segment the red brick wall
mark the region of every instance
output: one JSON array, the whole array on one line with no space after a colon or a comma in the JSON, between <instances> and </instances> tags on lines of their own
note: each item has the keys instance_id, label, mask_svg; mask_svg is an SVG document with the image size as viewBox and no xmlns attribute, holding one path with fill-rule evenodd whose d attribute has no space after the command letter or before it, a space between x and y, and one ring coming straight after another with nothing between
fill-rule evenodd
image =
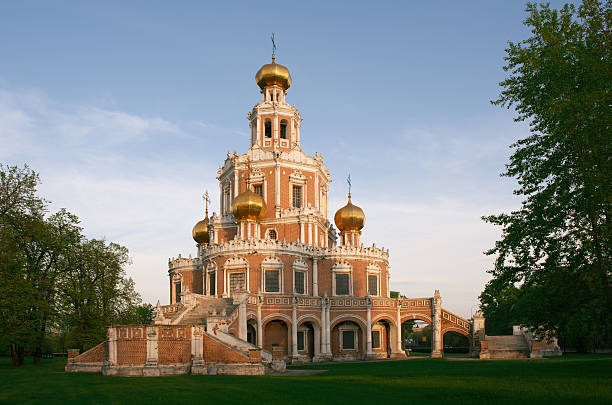
<instances>
[{"instance_id":1,"label":"red brick wall","mask_svg":"<svg viewBox=\"0 0 612 405\"><path fill-rule=\"evenodd\" d=\"M106 347L107 343L106 341L97 345L74 358L74 362L79 363L100 363L104 362L106 354Z\"/></svg>"},{"instance_id":2,"label":"red brick wall","mask_svg":"<svg viewBox=\"0 0 612 405\"><path fill-rule=\"evenodd\" d=\"M161 364L169 364L186 363L191 360L191 327L171 326L162 326L158 328L158 362Z\"/></svg>"},{"instance_id":3,"label":"red brick wall","mask_svg":"<svg viewBox=\"0 0 612 405\"><path fill-rule=\"evenodd\" d=\"M203 338L203 355L204 361L209 362L238 363L244 363L249 362L250 358L236 351L216 340L204 333Z\"/></svg>"}]
</instances>

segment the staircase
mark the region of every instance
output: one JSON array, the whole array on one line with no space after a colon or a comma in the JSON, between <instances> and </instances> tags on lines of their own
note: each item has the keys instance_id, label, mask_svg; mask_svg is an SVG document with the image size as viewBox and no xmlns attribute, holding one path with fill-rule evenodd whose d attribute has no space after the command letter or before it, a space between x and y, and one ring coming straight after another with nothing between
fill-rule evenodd
<instances>
[{"instance_id":1,"label":"staircase","mask_svg":"<svg viewBox=\"0 0 612 405\"><path fill-rule=\"evenodd\" d=\"M202 296L197 296L193 295L191 299L195 299L195 305L191 305L187 307L182 311L173 316L171 324L192 325L204 324L207 316L214 314L219 316L226 315L230 315L237 307L231 298L221 298Z\"/></svg>"},{"instance_id":2,"label":"staircase","mask_svg":"<svg viewBox=\"0 0 612 405\"><path fill-rule=\"evenodd\" d=\"M509 336L485 336L484 342L486 342L490 359L518 359L529 358L530 354L530 350L527 341L523 335L511 335Z\"/></svg>"}]
</instances>

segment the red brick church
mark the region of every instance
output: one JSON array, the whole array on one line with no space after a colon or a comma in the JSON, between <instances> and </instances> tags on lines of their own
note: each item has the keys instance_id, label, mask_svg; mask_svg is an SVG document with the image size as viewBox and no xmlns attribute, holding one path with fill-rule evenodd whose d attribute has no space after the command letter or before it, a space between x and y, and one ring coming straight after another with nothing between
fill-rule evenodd
<instances>
[{"instance_id":1,"label":"red brick church","mask_svg":"<svg viewBox=\"0 0 612 405\"><path fill-rule=\"evenodd\" d=\"M183 373L210 373L213 369L230 373L261 373L260 369L245 372L238 368L219 368L221 364L271 363L273 358L297 363L336 360L357 360L405 357L401 338L402 322L421 319L432 326L432 357L443 356L443 335L449 331L465 335L477 351L484 326L484 319L467 320L443 309L441 296L437 290L433 297L411 298L390 298L389 251L375 245L365 246L360 242L365 223L365 211L351 201L349 177L347 204L335 211L333 225L329 216L328 193L331 176L320 153L310 157L301 150L301 117L296 107L285 101L292 81L288 68L276 63L273 55L272 62L261 67L255 77L262 97L248 114L250 136L247 153L229 153L218 170L220 212L208 217L207 194L205 217L193 227L193 238L197 244L197 256L172 258L169 262L170 305L157 306L154 326L109 327L109 340L98 351L104 359L106 374L148 375ZM214 357L221 349L232 352L231 356Z\"/></svg>"}]
</instances>

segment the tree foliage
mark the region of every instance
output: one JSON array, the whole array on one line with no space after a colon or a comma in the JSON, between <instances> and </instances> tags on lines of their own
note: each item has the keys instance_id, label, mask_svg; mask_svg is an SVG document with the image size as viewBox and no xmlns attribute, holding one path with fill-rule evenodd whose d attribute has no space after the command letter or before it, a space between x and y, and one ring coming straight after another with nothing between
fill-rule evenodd
<instances>
[{"instance_id":1,"label":"tree foliage","mask_svg":"<svg viewBox=\"0 0 612 405\"><path fill-rule=\"evenodd\" d=\"M482 218L487 222L503 227L502 237L487 254L496 256L493 278L480 297L486 317L494 316L497 307L510 312L508 322L518 322L532 327L539 326L563 334L576 327L585 328L609 339L612 326L612 282L610 266L611 248L611 211L610 168L612 164L610 126L612 122L610 89L612 85L611 52L612 5L610 1L603 3L593 0L585 0L580 6L566 5L560 10L551 9L548 5L527 4L528 16L524 23L531 29L531 37L519 43L508 43L505 70L510 76L499 84L504 88L494 104L516 109L516 120L529 122L532 135L516 142L504 175L516 178L519 186L515 193L525 198L517 211ZM502 301L513 286L517 288L514 303Z\"/></svg>"},{"instance_id":2,"label":"tree foliage","mask_svg":"<svg viewBox=\"0 0 612 405\"><path fill-rule=\"evenodd\" d=\"M139 296L134 289L133 281L125 275L124 267L128 262L128 249L116 244L98 240L88 240L84 237L77 217L64 209L49 215L47 201L37 195L39 176L27 166L21 167L0 165L0 329L0 347L10 347L14 365L22 364L25 351L32 351L37 362L40 358L45 341L52 333L64 335L68 344L83 348L96 344L104 339L104 327L111 323L135 318L134 313L146 313L146 306L142 306Z\"/></svg>"}]
</instances>

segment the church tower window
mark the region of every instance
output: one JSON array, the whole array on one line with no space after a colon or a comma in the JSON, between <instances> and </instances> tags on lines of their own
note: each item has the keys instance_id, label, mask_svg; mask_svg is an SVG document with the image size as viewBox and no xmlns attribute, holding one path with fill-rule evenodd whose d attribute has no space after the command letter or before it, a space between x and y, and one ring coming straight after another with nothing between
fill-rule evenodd
<instances>
[{"instance_id":1,"label":"church tower window","mask_svg":"<svg viewBox=\"0 0 612 405\"><path fill-rule=\"evenodd\" d=\"M272 229L271 229L269 230L268 231L268 239L272 240L276 240L277 238L277 234L276 230Z\"/></svg>"},{"instance_id":2,"label":"church tower window","mask_svg":"<svg viewBox=\"0 0 612 405\"><path fill-rule=\"evenodd\" d=\"M377 289L378 283L378 277L375 275L368 275L368 294L373 296L377 296L378 294L378 287Z\"/></svg>"},{"instance_id":3,"label":"church tower window","mask_svg":"<svg viewBox=\"0 0 612 405\"><path fill-rule=\"evenodd\" d=\"M255 184L257 185L253 185L253 192L263 197L263 189L262 184Z\"/></svg>"},{"instance_id":4,"label":"church tower window","mask_svg":"<svg viewBox=\"0 0 612 405\"><path fill-rule=\"evenodd\" d=\"M336 295L349 295L349 274L336 274L335 280L336 282Z\"/></svg>"},{"instance_id":5,"label":"church tower window","mask_svg":"<svg viewBox=\"0 0 612 405\"><path fill-rule=\"evenodd\" d=\"M302 187L300 186L295 186L294 184L293 188L292 199L292 203L293 207L300 208L302 207Z\"/></svg>"},{"instance_id":6,"label":"church tower window","mask_svg":"<svg viewBox=\"0 0 612 405\"><path fill-rule=\"evenodd\" d=\"M288 124L286 120L284 119L282 119L280 125L280 138L283 139L287 139L287 126Z\"/></svg>"},{"instance_id":7,"label":"church tower window","mask_svg":"<svg viewBox=\"0 0 612 405\"><path fill-rule=\"evenodd\" d=\"M272 128L270 119L266 119L264 127L265 127L265 138L271 138L272 134L271 128L272 130Z\"/></svg>"},{"instance_id":8,"label":"church tower window","mask_svg":"<svg viewBox=\"0 0 612 405\"><path fill-rule=\"evenodd\" d=\"M279 284L279 270L266 270L265 273L265 291L268 292L278 292L280 291Z\"/></svg>"}]
</instances>

